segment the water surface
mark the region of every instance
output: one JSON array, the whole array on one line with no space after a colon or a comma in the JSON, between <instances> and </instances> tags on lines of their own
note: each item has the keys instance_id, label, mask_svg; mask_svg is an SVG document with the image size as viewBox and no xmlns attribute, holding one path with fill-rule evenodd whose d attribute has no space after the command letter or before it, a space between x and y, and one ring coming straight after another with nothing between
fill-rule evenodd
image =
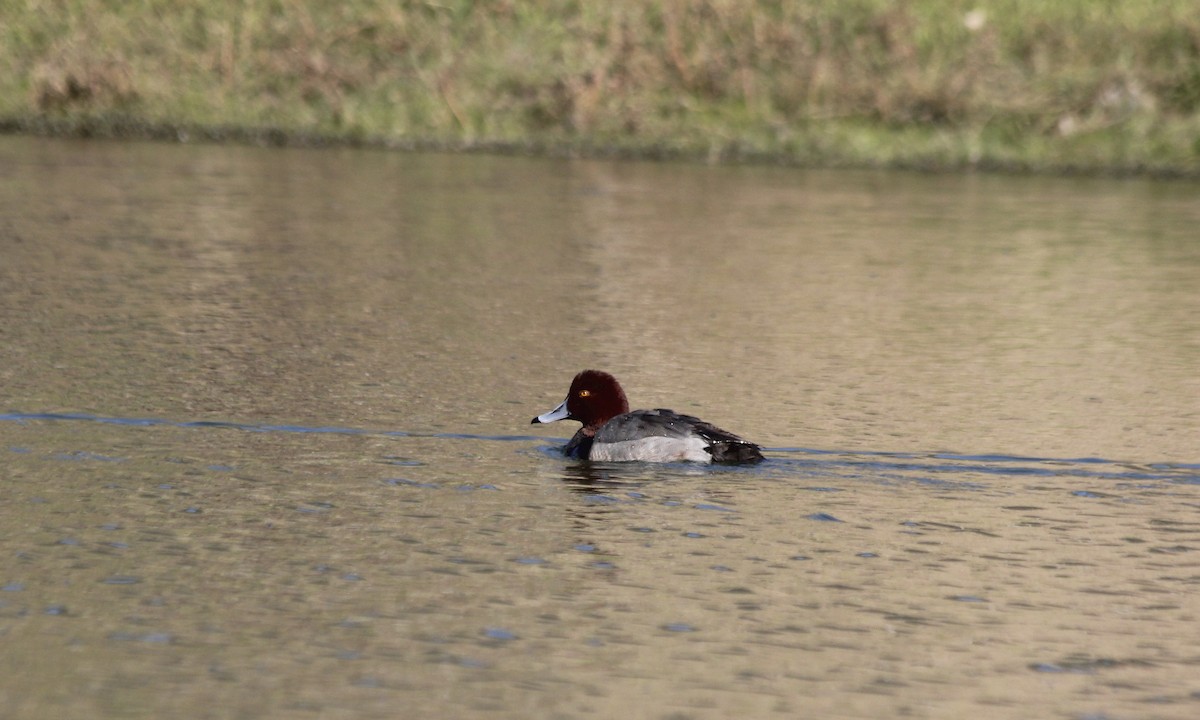
<instances>
[{"instance_id":1,"label":"water surface","mask_svg":"<svg viewBox=\"0 0 1200 720\"><path fill-rule=\"evenodd\" d=\"M1196 184L796 170L0 138L0 639L0 693L7 717L635 717L1194 718L1200 707L1200 260ZM586 366L611 370L636 404L692 412L764 444L768 461L754 468L578 464L555 452L574 428L527 422L560 401L573 374Z\"/></svg>"}]
</instances>

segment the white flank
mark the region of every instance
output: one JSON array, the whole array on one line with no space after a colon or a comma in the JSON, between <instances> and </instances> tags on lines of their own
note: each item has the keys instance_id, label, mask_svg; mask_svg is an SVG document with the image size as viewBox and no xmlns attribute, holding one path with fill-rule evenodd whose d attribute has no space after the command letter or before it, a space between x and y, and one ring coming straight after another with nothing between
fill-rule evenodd
<instances>
[{"instance_id":1,"label":"white flank","mask_svg":"<svg viewBox=\"0 0 1200 720\"><path fill-rule=\"evenodd\" d=\"M595 461L634 461L665 462L688 461L703 463L711 463L712 455L704 450L709 444L701 437L673 438L655 436L628 441L596 443L591 448L589 459Z\"/></svg>"}]
</instances>

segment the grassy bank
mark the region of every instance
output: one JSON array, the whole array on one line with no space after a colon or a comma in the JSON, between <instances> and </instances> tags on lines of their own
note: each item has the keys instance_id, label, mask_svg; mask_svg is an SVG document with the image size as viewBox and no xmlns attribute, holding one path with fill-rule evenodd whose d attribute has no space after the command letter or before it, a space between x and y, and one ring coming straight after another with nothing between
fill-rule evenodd
<instances>
[{"instance_id":1,"label":"grassy bank","mask_svg":"<svg viewBox=\"0 0 1200 720\"><path fill-rule=\"evenodd\" d=\"M1196 1L1116 2L1109 0L959 0L760 2L680 0L653 5L629 0L596 3L571 0L307 3L300 0L211 0L203 4L161 0L126 3L98 0L0 0L0 126L11 131L225 137L283 142L302 140L752 159L827 165L965 167L1200 174L1200 14Z\"/></svg>"}]
</instances>

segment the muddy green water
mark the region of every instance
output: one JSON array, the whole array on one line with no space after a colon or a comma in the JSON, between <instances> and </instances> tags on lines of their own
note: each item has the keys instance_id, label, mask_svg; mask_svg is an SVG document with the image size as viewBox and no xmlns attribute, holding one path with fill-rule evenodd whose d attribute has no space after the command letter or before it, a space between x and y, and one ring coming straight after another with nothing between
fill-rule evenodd
<instances>
[{"instance_id":1,"label":"muddy green water","mask_svg":"<svg viewBox=\"0 0 1200 720\"><path fill-rule=\"evenodd\" d=\"M0 155L0 718L934 718L1191 719L1200 713L1200 186L1182 183L900 174L47 140L1 137ZM761 442L769 460L754 468L577 464L555 452L575 427L527 425L561 400L574 373L588 366L616 373L636 407L674 407Z\"/></svg>"}]
</instances>

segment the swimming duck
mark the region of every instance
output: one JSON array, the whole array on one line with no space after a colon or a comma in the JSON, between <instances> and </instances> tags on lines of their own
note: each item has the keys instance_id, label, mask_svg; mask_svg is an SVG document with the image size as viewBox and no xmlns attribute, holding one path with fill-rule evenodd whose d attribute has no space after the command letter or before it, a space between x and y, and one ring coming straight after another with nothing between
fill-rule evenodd
<instances>
[{"instance_id":1,"label":"swimming duck","mask_svg":"<svg viewBox=\"0 0 1200 720\"><path fill-rule=\"evenodd\" d=\"M736 435L692 416L681 414L668 409L638 410L630 411L626 395L617 380L609 373L596 370L586 370L576 375L565 400L553 410L533 418L530 424L547 423L567 419L579 421L583 424L563 449L564 454L575 458L598 461L696 462L701 463L741 464L755 463L764 460L759 446Z\"/></svg>"}]
</instances>

